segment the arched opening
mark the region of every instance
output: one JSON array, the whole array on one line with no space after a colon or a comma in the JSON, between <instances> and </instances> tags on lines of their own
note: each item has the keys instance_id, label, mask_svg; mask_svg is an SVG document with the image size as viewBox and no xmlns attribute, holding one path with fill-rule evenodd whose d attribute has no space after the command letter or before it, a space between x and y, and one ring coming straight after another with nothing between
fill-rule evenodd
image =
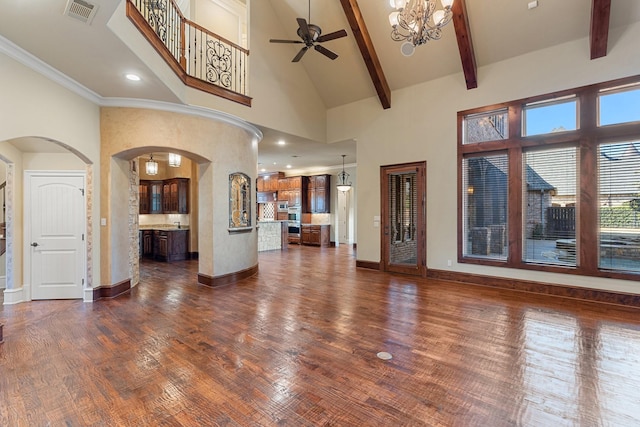
<instances>
[{"instance_id":1,"label":"arched opening","mask_svg":"<svg viewBox=\"0 0 640 427\"><path fill-rule=\"evenodd\" d=\"M89 228L93 202L91 191L87 191L93 175L93 164L85 154L64 143L50 138L29 136L16 138L0 142L0 181L4 182L2 217L5 252L0 257L0 271L4 272L3 304L13 304L33 299L90 298L93 280L92 269L93 238ZM65 230L68 247L62 252L50 234L46 237L47 249L45 262L33 262L34 257L44 256L42 240L32 239L33 224L46 223L37 218L46 218L53 212L62 212L52 204L47 205L47 210L31 208L32 177L37 175L39 180L48 177L51 183L59 183L72 176L77 184L73 192L66 182L61 186L50 185L58 191L65 187L73 197L75 207L73 213L76 217L73 230ZM67 199L60 199L57 206L61 206ZM45 289L53 293L38 292ZM36 266L39 276L33 273ZM70 206L63 206L67 213ZM66 294L64 288L72 288ZM47 270L44 264L54 269ZM59 200L55 197L49 200ZM50 287L53 281L57 283Z\"/></svg>"},{"instance_id":2,"label":"arched opening","mask_svg":"<svg viewBox=\"0 0 640 427\"><path fill-rule=\"evenodd\" d=\"M146 261L172 262L199 258L199 217L200 213L199 190L200 165L210 163L200 155L179 149L168 149L167 147L145 146L117 153L111 161L115 164L127 163L127 186L113 192L112 203L118 204L126 199L128 216L127 220L129 245L127 249L129 274L132 288L140 282L140 264ZM147 168L149 163L153 165L152 169ZM125 170L121 165L120 170Z\"/></svg>"}]
</instances>

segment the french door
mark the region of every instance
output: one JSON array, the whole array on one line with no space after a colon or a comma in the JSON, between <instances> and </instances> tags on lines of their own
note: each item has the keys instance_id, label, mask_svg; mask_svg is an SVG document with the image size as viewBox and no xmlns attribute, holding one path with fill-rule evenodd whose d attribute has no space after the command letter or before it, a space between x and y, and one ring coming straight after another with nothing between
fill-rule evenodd
<instances>
[{"instance_id":1,"label":"french door","mask_svg":"<svg viewBox=\"0 0 640 427\"><path fill-rule=\"evenodd\" d=\"M382 266L385 271L416 275L426 277L426 161L406 164L386 166L381 166L381 179L382 261Z\"/></svg>"}]
</instances>

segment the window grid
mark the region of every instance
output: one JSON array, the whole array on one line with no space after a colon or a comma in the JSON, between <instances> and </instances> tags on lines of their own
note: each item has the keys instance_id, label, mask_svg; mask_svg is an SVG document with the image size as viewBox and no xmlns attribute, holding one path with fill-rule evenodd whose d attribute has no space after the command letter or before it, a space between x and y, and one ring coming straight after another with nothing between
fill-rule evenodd
<instances>
[{"instance_id":1,"label":"window grid","mask_svg":"<svg viewBox=\"0 0 640 427\"><path fill-rule=\"evenodd\" d=\"M459 262L564 273L636 280L640 278L640 267L611 268L611 251L603 246L611 242L602 230L607 219L613 215L601 207L606 201L600 188L603 172L601 158L613 150L608 144L628 143L640 156L640 121L618 123L611 126L599 126L601 106L598 99L605 94L617 93L629 86L633 90L640 88L640 75L627 78L481 108L459 112L458 163L459 188L458 203L458 258ZM526 240L532 231L526 217L527 157L537 152L556 149L571 149L575 156L575 174L575 200L558 201L559 194L552 196L545 208L562 208L544 215L556 215L574 230L575 236L548 236L554 247L547 252L549 259L541 263L527 253ZM503 152L507 158L507 162L513 169L507 171L508 199L506 203L505 241L511 244L512 250L506 248L502 258L493 256L481 256L472 252L472 235L469 216L473 208L469 193L469 162L475 158L486 158ZM575 129L536 135L525 136L523 131L527 106L563 102L570 97L575 106ZM467 118L477 121L477 117L491 117L503 113L508 119L505 128L510 129L509 136L502 140L480 141L479 145L466 140L468 122ZM638 182L638 197L627 198L627 206L637 203L640 217L640 171L640 163L632 168L620 169L628 181L634 173ZM640 238L637 243L638 252L636 258L640 266ZM566 247L557 247L557 240L566 240ZM569 169L564 163L558 169ZM559 183L566 186L565 179Z\"/></svg>"}]
</instances>

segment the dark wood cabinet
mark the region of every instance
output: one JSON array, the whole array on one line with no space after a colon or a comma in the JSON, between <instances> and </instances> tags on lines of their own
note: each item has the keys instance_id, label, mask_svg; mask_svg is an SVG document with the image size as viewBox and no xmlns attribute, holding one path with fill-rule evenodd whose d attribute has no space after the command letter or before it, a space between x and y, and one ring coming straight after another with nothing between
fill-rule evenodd
<instances>
[{"instance_id":1,"label":"dark wood cabinet","mask_svg":"<svg viewBox=\"0 0 640 427\"><path fill-rule=\"evenodd\" d=\"M141 257L146 258L154 258L154 245L153 241L154 237L153 230L141 230L140 235Z\"/></svg>"},{"instance_id":2,"label":"dark wood cabinet","mask_svg":"<svg viewBox=\"0 0 640 427\"><path fill-rule=\"evenodd\" d=\"M163 181L163 189L162 193L163 201L163 213L173 213L184 214L188 213L188 204L189 182L189 178L175 178Z\"/></svg>"},{"instance_id":3,"label":"dark wood cabinet","mask_svg":"<svg viewBox=\"0 0 640 427\"><path fill-rule=\"evenodd\" d=\"M150 194L149 189L150 185L149 181L145 181L141 180L139 184L139 214L149 214L150 210Z\"/></svg>"},{"instance_id":4,"label":"dark wood cabinet","mask_svg":"<svg viewBox=\"0 0 640 427\"><path fill-rule=\"evenodd\" d=\"M140 180L139 187L139 214L153 214L162 213L162 181Z\"/></svg>"},{"instance_id":5,"label":"dark wood cabinet","mask_svg":"<svg viewBox=\"0 0 640 427\"><path fill-rule=\"evenodd\" d=\"M322 246L325 247L330 245L330 225L307 225L301 225L301 244L306 245Z\"/></svg>"},{"instance_id":6,"label":"dark wood cabinet","mask_svg":"<svg viewBox=\"0 0 640 427\"><path fill-rule=\"evenodd\" d=\"M163 181L150 181L149 184L150 209L149 212L151 214L162 214L162 189Z\"/></svg>"},{"instance_id":7,"label":"dark wood cabinet","mask_svg":"<svg viewBox=\"0 0 640 427\"><path fill-rule=\"evenodd\" d=\"M280 172L273 172L275 173L261 174L259 175L256 181L256 192L277 192L279 188L279 180L284 177L284 173Z\"/></svg>"},{"instance_id":8,"label":"dark wood cabinet","mask_svg":"<svg viewBox=\"0 0 640 427\"><path fill-rule=\"evenodd\" d=\"M330 213L330 175L315 175L313 176L305 177L307 181L306 192L306 200L303 204L304 213Z\"/></svg>"},{"instance_id":9,"label":"dark wood cabinet","mask_svg":"<svg viewBox=\"0 0 640 427\"><path fill-rule=\"evenodd\" d=\"M161 181L141 180L139 187L139 198L140 202L139 209L139 214L151 214L174 213L187 214L189 211L189 178L174 178L167 180Z\"/></svg>"},{"instance_id":10,"label":"dark wood cabinet","mask_svg":"<svg viewBox=\"0 0 640 427\"><path fill-rule=\"evenodd\" d=\"M174 261L187 259L189 254L188 249L188 230L153 230L153 256L156 260L163 261Z\"/></svg>"},{"instance_id":11,"label":"dark wood cabinet","mask_svg":"<svg viewBox=\"0 0 640 427\"><path fill-rule=\"evenodd\" d=\"M291 176L293 177L279 178L278 193L277 199L280 201L286 201L289 207L295 207L302 206L303 201L302 192L302 176Z\"/></svg>"}]
</instances>

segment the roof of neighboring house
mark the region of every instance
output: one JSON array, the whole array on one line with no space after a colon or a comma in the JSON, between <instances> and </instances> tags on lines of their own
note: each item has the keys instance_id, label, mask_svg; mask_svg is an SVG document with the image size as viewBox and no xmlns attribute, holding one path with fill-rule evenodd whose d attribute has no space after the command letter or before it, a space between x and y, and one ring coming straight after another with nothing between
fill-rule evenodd
<instances>
[{"instance_id":1,"label":"roof of neighboring house","mask_svg":"<svg viewBox=\"0 0 640 427\"><path fill-rule=\"evenodd\" d=\"M555 191L557 188L550 184L539 175L531 166L527 165L526 168L526 173L527 191Z\"/></svg>"}]
</instances>

